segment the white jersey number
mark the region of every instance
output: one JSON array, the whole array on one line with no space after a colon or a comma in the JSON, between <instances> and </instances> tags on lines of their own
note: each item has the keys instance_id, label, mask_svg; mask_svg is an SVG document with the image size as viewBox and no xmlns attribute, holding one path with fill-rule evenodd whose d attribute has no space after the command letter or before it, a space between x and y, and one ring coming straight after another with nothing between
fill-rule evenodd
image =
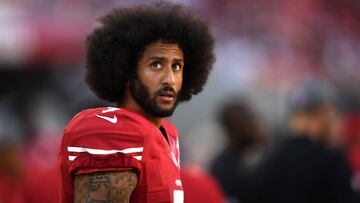
<instances>
[{"instance_id":1,"label":"white jersey number","mask_svg":"<svg viewBox=\"0 0 360 203\"><path fill-rule=\"evenodd\" d=\"M183 203L184 201L184 191L180 190L174 190L174 194L173 199L174 200L173 203Z\"/></svg>"}]
</instances>

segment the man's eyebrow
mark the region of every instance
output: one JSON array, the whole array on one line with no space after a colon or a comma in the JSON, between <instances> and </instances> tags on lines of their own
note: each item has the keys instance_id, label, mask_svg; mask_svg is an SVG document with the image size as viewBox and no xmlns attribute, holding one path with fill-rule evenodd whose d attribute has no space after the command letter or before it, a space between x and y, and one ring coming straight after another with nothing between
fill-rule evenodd
<instances>
[{"instance_id":1,"label":"man's eyebrow","mask_svg":"<svg viewBox=\"0 0 360 203\"><path fill-rule=\"evenodd\" d=\"M175 62L179 63L183 63L185 61L182 59L174 59Z\"/></svg>"},{"instance_id":2,"label":"man's eyebrow","mask_svg":"<svg viewBox=\"0 0 360 203\"><path fill-rule=\"evenodd\" d=\"M166 57L160 56L153 56L147 59L148 61L157 60L163 61L167 58ZM184 60L180 58L181 59L174 59L175 62L183 62Z\"/></svg>"},{"instance_id":3,"label":"man's eyebrow","mask_svg":"<svg viewBox=\"0 0 360 203\"><path fill-rule=\"evenodd\" d=\"M147 59L148 60L150 61L151 60L165 60L165 57L159 56L153 56Z\"/></svg>"}]
</instances>

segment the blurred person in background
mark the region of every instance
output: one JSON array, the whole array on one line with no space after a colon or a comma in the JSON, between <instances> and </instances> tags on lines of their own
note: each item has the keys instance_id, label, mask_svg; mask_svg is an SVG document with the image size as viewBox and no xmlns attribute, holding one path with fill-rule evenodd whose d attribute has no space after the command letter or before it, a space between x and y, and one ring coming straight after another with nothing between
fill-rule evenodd
<instances>
[{"instance_id":1,"label":"blurred person in background","mask_svg":"<svg viewBox=\"0 0 360 203\"><path fill-rule=\"evenodd\" d=\"M24 198L26 203L55 203L59 201L59 172L57 166L57 158L58 148L60 141L59 130L58 125L62 124L61 120L64 116L62 111L64 108L55 100L60 98L58 97L53 98L51 94L43 92L43 93L32 94L29 91L26 95L32 95L32 99L24 104L23 105L23 110L17 114L21 116L21 117L26 127L26 134L24 139L24 143L22 147L22 156L24 160L24 172L23 189ZM14 103L21 102L20 98Z\"/></svg>"},{"instance_id":2,"label":"blurred person in background","mask_svg":"<svg viewBox=\"0 0 360 203\"><path fill-rule=\"evenodd\" d=\"M255 202L257 197L257 189L259 185L257 170L264 156L267 146L264 133L262 132L259 121L254 111L248 101L243 98L232 98L223 105L219 114L219 121L225 132L227 140L227 146L213 162L211 168L212 173L220 183L227 197L229 202L240 202L242 203Z\"/></svg>"},{"instance_id":3,"label":"blurred person in background","mask_svg":"<svg viewBox=\"0 0 360 203\"><path fill-rule=\"evenodd\" d=\"M24 161L21 152L21 135L23 134L21 126L18 120L14 115L9 109L4 108L3 102L0 106L0 202L15 203L24 203L24 200L22 184L24 175Z\"/></svg>"},{"instance_id":4,"label":"blurred person in background","mask_svg":"<svg viewBox=\"0 0 360 203\"><path fill-rule=\"evenodd\" d=\"M53 203L58 202L59 198L58 182L58 171L56 167L57 149L59 142L59 137L56 133L48 122L40 122L42 124L47 124L48 131L44 131L39 128L38 122L49 115L49 111L44 110L45 106L56 108L50 104L49 100L44 99L36 105L34 101L39 99L39 94L35 94L28 89L27 90L17 91L6 95L0 102L0 166L0 202L49 203ZM24 100L31 95L33 100ZM61 117L60 113L55 116Z\"/></svg>"},{"instance_id":5,"label":"blurred person in background","mask_svg":"<svg viewBox=\"0 0 360 203\"><path fill-rule=\"evenodd\" d=\"M117 102L117 107L103 107L84 110L75 116L65 128L59 155L59 163L61 171L61 202L159 202L180 203L184 201L182 185L180 178L179 149L178 133L174 126L164 118L172 115L178 103L190 100L195 95L202 91L214 62L213 47L214 41L206 23L194 16L188 8L171 2L160 1L147 5L140 5L124 8L115 8L100 18L100 25L88 36L86 63L87 73L86 82L97 96L110 102Z\"/></svg>"},{"instance_id":6,"label":"blurred person in background","mask_svg":"<svg viewBox=\"0 0 360 203\"><path fill-rule=\"evenodd\" d=\"M29 90L25 91L20 91L7 95L6 99L2 99L1 107L6 109L6 111L1 110L0 129L1 134L6 133L1 142L1 159L5 170L0 179L7 183L3 189L7 189L7 192L2 192L2 197L7 198L6 202L12 203L16 197L16 202L35 203L54 203L59 201L59 192L58 187L59 183L58 176L58 171L56 166L57 154L57 147L59 144L59 137L52 127L49 123L41 120L50 115L53 116L45 106L56 109L61 107L55 106L48 100L39 94L35 94ZM38 125L39 120L41 124L47 124L47 130L41 129ZM23 100L32 94L32 100ZM55 116L61 117L60 112Z\"/></svg>"},{"instance_id":7,"label":"blurred person in background","mask_svg":"<svg viewBox=\"0 0 360 203\"><path fill-rule=\"evenodd\" d=\"M263 178L263 186L261 193L262 202L277 203L317 203L322 202L333 203L354 203L359 202L351 185L351 175L349 167L344 155L340 150L333 148L334 135L337 131L337 113L334 103L334 97L330 88L323 83L312 81L308 81L295 90L290 100L290 114L288 120L288 136L274 150L267 159L261 169L261 174Z\"/></svg>"}]
</instances>

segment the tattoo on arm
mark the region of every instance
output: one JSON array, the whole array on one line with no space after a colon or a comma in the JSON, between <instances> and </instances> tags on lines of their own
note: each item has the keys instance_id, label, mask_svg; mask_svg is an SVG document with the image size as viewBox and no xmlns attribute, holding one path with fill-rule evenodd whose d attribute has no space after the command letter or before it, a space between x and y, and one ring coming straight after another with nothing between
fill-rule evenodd
<instances>
[{"instance_id":1,"label":"tattoo on arm","mask_svg":"<svg viewBox=\"0 0 360 203\"><path fill-rule=\"evenodd\" d=\"M138 180L137 174L133 171L117 171L113 172L99 172L80 175L75 176L75 203L128 203L130 199L130 196L137 184Z\"/></svg>"}]
</instances>

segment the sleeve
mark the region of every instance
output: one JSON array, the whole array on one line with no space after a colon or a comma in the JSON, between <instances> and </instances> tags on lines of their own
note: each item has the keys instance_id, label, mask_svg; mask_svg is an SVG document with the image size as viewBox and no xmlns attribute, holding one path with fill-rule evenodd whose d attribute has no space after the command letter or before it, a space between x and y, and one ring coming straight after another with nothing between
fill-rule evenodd
<instances>
[{"instance_id":1,"label":"sleeve","mask_svg":"<svg viewBox=\"0 0 360 203\"><path fill-rule=\"evenodd\" d=\"M65 141L69 164L69 172L74 175L93 172L106 171L123 170L136 169L140 175L143 148L144 150L143 141L144 127L141 123L130 117L109 112L111 113L97 115L91 115L78 121L73 127L66 132L67 136L64 137L68 138Z\"/></svg>"}]
</instances>

